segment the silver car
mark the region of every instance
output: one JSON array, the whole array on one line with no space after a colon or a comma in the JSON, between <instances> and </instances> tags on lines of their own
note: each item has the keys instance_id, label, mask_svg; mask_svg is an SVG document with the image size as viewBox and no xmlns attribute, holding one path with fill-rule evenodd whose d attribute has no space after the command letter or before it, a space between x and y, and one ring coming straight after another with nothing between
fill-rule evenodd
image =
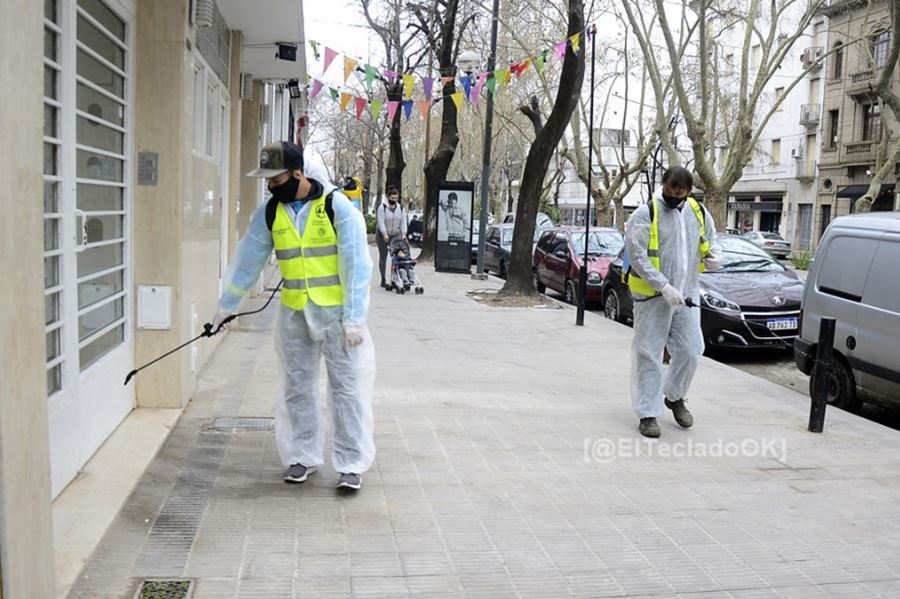
<instances>
[{"instance_id":1,"label":"silver car","mask_svg":"<svg viewBox=\"0 0 900 599\"><path fill-rule=\"evenodd\" d=\"M791 244L782 238L779 234L772 232L767 232L751 231L744 234L743 237L756 245L774 257L787 258L791 252Z\"/></svg>"},{"instance_id":2,"label":"silver car","mask_svg":"<svg viewBox=\"0 0 900 599\"><path fill-rule=\"evenodd\" d=\"M795 361L799 369L808 375L814 371L820 323L823 317L833 317L836 321L832 361L826 377L826 393L828 403L851 411L859 408L862 401L900 405L900 256L900 212L862 214L836 218L828 227L819 245L813 265L809 273L802 304L800 334L794 344Z\"/></svg>"}]
</instances>

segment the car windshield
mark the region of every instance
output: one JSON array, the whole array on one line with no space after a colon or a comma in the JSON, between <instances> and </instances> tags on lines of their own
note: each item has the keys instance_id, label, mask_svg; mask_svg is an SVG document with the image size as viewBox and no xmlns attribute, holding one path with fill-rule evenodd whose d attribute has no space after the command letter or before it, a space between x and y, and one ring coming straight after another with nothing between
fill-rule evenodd
<instances>
[{"instance_id":1,"label":"car windshield","mask_svg":"<svg viewBox=\"0 0 900 599\"><path fill-rule=\"evenodd\" d=\"M766 239L782 240L782 238L776 233L769 232L765 232L761 235Z\"/></svg>"},{"instance_id":2,"label":"car windshield","mask_svg":"<svg viewBox=\"0 0 900 599\"><path fill-rule=\"evenodd\" d=\"M724 262L720 272L782 272L786 270L782 265L768 255L765 251L742 239L734 237L718 237L717 242L723 250Z\"/></svg>"},{"instance_id":3,"label":"car windshield","mask_svg":"<svg viewBox=\"0 0 900 599\"><path fill-rule=\"evenodd\" d=\"M591 231L588 240L588 254L604 256L615 256L621 251L624 246L624 238L620 233L611 231ZM576 252L583 255L585 233L581 232L572 234L572 242Z\"/></svg>"},{"instance_id":4,"label":"car windshield","mask_svg":"<svg viewBox=\"0 0 900 599\"><path fill-rule=\"evenodd\" d=\"M507 228L502 230L502 236L501 245L506 246L511 245L512 243L514 231L512 228Z\"/></svg>"}]
</instances>

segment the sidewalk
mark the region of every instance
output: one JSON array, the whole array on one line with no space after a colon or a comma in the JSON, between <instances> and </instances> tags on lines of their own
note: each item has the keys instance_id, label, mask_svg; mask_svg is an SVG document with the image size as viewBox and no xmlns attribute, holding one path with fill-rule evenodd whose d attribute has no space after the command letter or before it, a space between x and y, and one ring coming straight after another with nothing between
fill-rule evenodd
<instances>
[{"instance_id":1,"label":"sidewalk","mask_svg":"<svg viewBox=\"0 0 900 599\"><path fill-rule=\"evenodd\" d=\"M271 331L276 310L243 320L226 338L204 373L201 387L70 592L70 598L132 597L141 579L186 578L196 581L194 598L415 597L897 597L900 589L900 434L832 408L822 436L806 432L808 397L704 358L689 399L697 423L692 431L681 431L667 414L661 440L644 443L638 434L628 392L630 329L589 313L584 328L574 327L575 310L491 308L467 298L465 290L501 286L496 279L481 283L463 275L435 274L424 265L418 269L426 295L394 295L373 287L370 323L379 357L375 407L377 460L358 496L336 496L330 462L304 485L284 485L271 430L233 430L232 425L268 426L275 389L277 368Z\"/></svg>"}]
</instances>

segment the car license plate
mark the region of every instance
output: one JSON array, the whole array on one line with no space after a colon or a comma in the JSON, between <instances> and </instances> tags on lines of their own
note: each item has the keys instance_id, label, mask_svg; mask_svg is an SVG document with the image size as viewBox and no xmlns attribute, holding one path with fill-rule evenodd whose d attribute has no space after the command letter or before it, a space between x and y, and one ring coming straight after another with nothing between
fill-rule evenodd
<instances>
[{"instance_id":1,"label":"car license plate","mask_svg":"<svg viewBox=\"0 0 900 599\"><path fill-rule=\"evenodd\" d=\"M773 331L797 329L798 325L798 320L795 316L791 318L775 319L767 319L767 328Z\"/></svg>"}]
</instances>

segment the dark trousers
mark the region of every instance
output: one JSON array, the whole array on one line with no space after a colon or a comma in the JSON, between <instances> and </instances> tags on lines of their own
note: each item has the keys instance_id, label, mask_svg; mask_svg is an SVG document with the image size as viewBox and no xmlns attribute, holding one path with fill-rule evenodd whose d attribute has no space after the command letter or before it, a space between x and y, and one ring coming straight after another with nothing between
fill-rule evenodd
<instances>
[{"instance_id":1,"label":"dark trousers","mask_svg":"<svg viewBox=\"0 0 900 599\"><path fill-rule=\"evenodd\" d=\"M379 254L379 273L381 277L381 283L383 286L386 282L386 273L385 271L388 254L387 244L380 232L376 234L376 242Z\"/></svg>"}]
</instances>

